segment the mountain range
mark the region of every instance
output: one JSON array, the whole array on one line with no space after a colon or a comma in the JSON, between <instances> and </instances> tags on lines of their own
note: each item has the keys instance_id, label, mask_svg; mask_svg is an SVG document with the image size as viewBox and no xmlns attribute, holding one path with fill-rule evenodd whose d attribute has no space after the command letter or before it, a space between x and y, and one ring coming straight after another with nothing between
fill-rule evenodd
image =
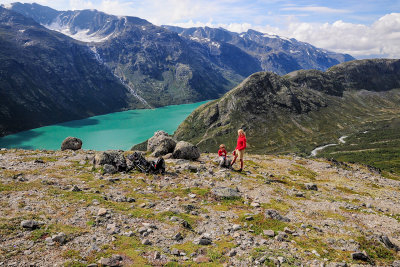
<instances>
[{"instance_id":1,"label":"mountain range","mask_svg":"<svg viewBox=\"0 0 400 267\"><path fill-rule=\"evenodd\" d=\"M0 110L0 135L63 121L132 108L144 108L201 101L220 97L252 73L267 70L282 74L298 69L311 68L322 70L341 62L353 59L351 56L329 52L295 40L265 34L250 30L241 34L230 32L224 29L200 28L186 29L168 26L159 27L145 20L134 17L118 17L94 10L60 11L36 4L13 3L8 9L1 8L1 56L6 64L2 64L1 84L3 104Z\"/></svg>"},{"instance_id":2,"label":"mountain range","mask_svg":"<svg viewBox=\"0 0 400 267\"><path fill-rule=\"evenodd\" d=\"M213 151L221 143L225 143L229 149L234 150L236 143L237 131L240 127L248 133L248 150L255 153L286 153L293 152L308 155L313 148L322 144L335 143L340 136L370 130L376 123L391 120L400 116L400 60L382 59L373 60L357 60L336 65L325 72L314 70L300 70L281 76L271 72L260 72L252 75L235 88L219 99L208 103L199 107L180 125L175 133L176 138L196 143L204 151Z\"/></svg>"}]
</instances>

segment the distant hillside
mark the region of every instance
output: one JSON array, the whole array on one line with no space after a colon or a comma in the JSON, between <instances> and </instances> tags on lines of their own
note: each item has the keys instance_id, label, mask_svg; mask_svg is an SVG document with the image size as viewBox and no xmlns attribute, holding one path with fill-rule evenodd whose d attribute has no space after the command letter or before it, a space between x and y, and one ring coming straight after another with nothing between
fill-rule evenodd
<instances>
[{"instance_id":1,"label":"distant hillside","mask_svg":"<svg viewBox=\"0 0 400 267\"><path fill-rule=\"evenodd\" d=\"M108 69L96 60L93 53L89 48L62 34L46 29L33 20L17 13L0 7L0 136L11 133L50 124L133 108L145 107Z\"/></svg>"},{"instance_id":2,"label":"distant hillside","mask_svg":"<svg viewBox=\"0 0 400 267\"><path fill-rule=\"evenodd\" d=\"M333 67L326 72L311 70L307 71L303 70L281 76L268 72L261 72L252 75L220 99L206 104L197 109L180 125L175 134L176 138L187 140L196 143L204 150L215 150L219 143L227 143L229 149L233 149L236 141L237 129L242 128L248 133L249 151L256 152L295 152L308 153L315 147L323 144L335 142L342 135L371 128L374 122L400 116L400 60L377 59L347 62Z\"/></svg>"},{"instance_id":3,"label":"distant hillside","mask_svg":"<svg viewBox=\"0 0 400 267\"><path fill-rule=\"evenodd\" d=\"M133 89L152 106L186 103L218 98L231 89L248 76L258 71L267 70L282 74L295 70L309 68L324 70L329 67L339 63L353 58L347 55L332 53L292 39L288 40L275 36L267 36L259 32L251 31L240 35L221 29L202 28L194 29L183 29L175 27L162 27L156 26L143 19L132 17L119 17L92 10L68 11L58 11L35 4L23 4L17 3L12 5L13 10L33 19L50 29L55 30L86 43L96 54L98 60L109 67L112 72Z\"/></svg>"}]
</instances>

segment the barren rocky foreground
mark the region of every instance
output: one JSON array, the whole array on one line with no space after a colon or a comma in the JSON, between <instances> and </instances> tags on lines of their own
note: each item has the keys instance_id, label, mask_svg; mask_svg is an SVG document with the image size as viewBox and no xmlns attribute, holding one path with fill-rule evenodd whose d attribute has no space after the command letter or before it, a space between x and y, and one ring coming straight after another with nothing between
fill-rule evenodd
<instances>
[{"instance_id":1,"label":"barren rocky foreground","mask_svg":"<svg viewBox=\"0 0 400 267\"><path fill-rule=\"evenodd\" d=\"M307 159L291 156L246 155L244 173L218 168L215 162L216 154L202 154L198 161L166 159L167 169L165 175L151 175L138 172L103 174L103 167L92 165L96 151L40 151L1 149L0 154L0 266L193 266L198 264L208 266L352 266L364 265L400 266L398 247L400 243L400 181L383 178L377 171L364 166L321 160ZM123 152L126 157L131 151Z\"/></svg>"}]
</instances>

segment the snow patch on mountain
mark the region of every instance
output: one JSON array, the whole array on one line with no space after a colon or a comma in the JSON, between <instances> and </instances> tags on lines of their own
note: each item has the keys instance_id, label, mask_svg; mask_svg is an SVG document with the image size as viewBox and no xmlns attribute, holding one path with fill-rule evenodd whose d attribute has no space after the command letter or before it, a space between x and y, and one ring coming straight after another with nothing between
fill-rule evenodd
<instances>
[{"instance_id":1,"label":"snow patch on mountain","mask_svg":"<svg viewBox=\"0 0 400 267\"><path fill-rule=\"evenodd\" d=\"M2 7L7 9L11 9L13 5L13 3L6 3L1 5Z\"/></svg>"},{"instance_id":2,"label":"snow patch on mountain","mask_svg":"<svg viewBox=\"0 0 400 267\"><path fill-rule=\"evenodd\" d=\"M75 28L75 32L71 32L71 29L67 26L61 25L59 21L56 21L48 25L42 25L51 30L57 31L74 39L79 41L88 42L94 42L96 43L103 42L111 38L114 34L114 33L105 36L101 35L100 35L96 32L89 34L90 30L88 29L83 29Z\"/></svg>"}]
</instances>

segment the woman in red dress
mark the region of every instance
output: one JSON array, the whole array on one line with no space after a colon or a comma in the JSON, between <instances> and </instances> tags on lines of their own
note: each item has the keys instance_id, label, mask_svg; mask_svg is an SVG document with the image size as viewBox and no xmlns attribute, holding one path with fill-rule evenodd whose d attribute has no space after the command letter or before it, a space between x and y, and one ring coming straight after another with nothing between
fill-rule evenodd
<instances>
[{"instance_id":1,"label":"woman in red dress","mask_svg":"<svg viewBox=\"0 0 400 267\"><path fill-rule=\"evenodd\" d=\"M234 158L231 164L232 167L237 158L238 157L239 157L240 163L240 169L237 171L241 172L243 169L243 163L244 151L246 147L246 136L243 130L239 128L238 133L237 146L235 149L234 154Z\"/></svg>"}]
</instances>

